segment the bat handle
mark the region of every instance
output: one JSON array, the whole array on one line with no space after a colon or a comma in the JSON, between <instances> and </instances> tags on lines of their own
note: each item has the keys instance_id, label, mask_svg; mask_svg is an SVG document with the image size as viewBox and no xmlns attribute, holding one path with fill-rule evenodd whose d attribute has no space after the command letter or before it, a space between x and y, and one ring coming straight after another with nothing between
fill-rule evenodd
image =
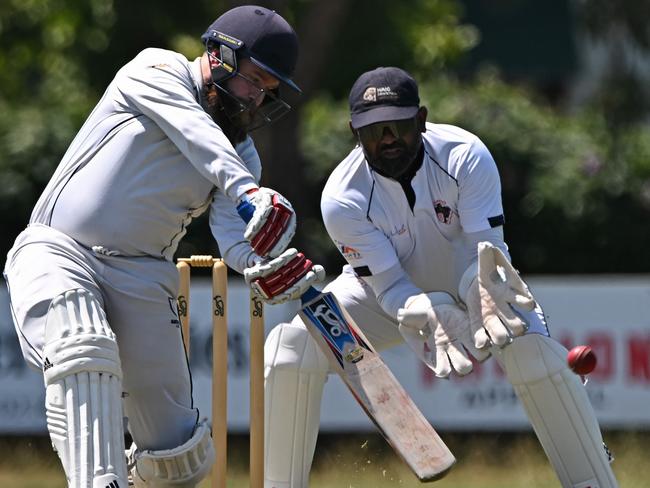
<instances>
[{"instance_id":1,"label":"bat handle","mask_svg":"<svg viewBox=\"0 0 650 488\"><path fill-rule=\"evenodd\" d=\"M304 294L300 297L301 303L303 306L314 299L319 296L321 292L320 292L315 288L311 285Z\"/></svg>"}]
</instances>

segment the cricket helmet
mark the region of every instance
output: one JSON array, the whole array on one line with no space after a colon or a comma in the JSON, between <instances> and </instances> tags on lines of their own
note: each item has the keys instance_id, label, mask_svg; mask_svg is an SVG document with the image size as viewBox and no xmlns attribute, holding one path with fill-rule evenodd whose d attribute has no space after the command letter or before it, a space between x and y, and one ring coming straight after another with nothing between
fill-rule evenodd
<instances>
[{"instance_id":1,"label":"cricket helmet","mask_svg":"<svg viewBox=\"0 0 650 488\"><path fill-rule=\"evenodd\" d=\"M225 46L225 50L221 48L222 58L226 64L226 72L212 73L222 80L229 76L233 76L237 69L235 56L247 58L256 65L272 75L280 81L299 93L300 89L291 78L295 69L298 53L298 39L294 30L284 18L274 11L260 6L248 5L234 8L224 13L211 24L201 38L206 46L212 45Z\"/></svg>"}]
</instances>

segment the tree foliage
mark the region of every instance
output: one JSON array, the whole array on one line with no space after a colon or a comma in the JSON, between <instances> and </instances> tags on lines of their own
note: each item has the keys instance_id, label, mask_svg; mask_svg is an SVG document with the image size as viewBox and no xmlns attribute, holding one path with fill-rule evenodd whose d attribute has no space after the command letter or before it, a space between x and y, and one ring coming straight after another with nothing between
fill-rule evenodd
<instances>
[{"instance_id":1,"label":"tree foliage","mask_svg":"<svg viewBox=\"0 0 650 488\"><path fill-rule=\"evenodd\" d=\"M506 236L515 261L525 272L636 272L650 269L650 258L641 250L650 244L650 235L643 226L650 212L650 127L638 123L625 133L620 152L613 152L614 139L608 131L604 115L593 110L567 115L550 108L528 91L504 83L494 71L488 70L471 82L462 82L450 75L435 76L420 85L422 103L429 108L429 121L458 125L478 135L490 149L501 172L506 220ZM347 108L344 102L324 97L312 100L306 110L303 141L305 154L310 154L314 177L322 181L354 145L346 121ZM639 250L631 260L630 245ZM323 240L322 236L313 238L316 243ZM331 253L327 259L336 259Z\"/></svg>"},{"instance_id":2,"label":"tree foliage","mask_svg":"<svg viewBox=\"0 0 650 488\"><path fill-rule=\"evenodd\" d=\"M25 224L36 198L50 177L70 141L97 99L97 93L90 88L84 64L85 57L102 51L108 45L108 32L115 19L112 0L93 0L86 2L71 0L9 0L0 4L0 111L0 213L5 239L1 250L6 251L13 238Z\"/></svg>"},{"instance_id":3,"label":"tree foliage","mask_svg":"<svg viewBox=\"0 0 650 488\"><path fill-rule=\"evenodd\" d=\"M323 232L318 203L321 189L330 171L355 144L348 128L347 93L359 74L380 65L404 66L420 80L422 100L428 106L431 121L458 125L477 134L488 145L501 170L507 222L506 235L517 265L525 272L591 272L650 271L650 234L643 228L650 212L650 147L647 88L637 71L614 63L599 87L575 110L567 114L529 90L505 82L494 69L454 76L454 69L466 53L482 41L476 27L463 23L463 3L459 0L413 0L405 3L385 0L262 0L258 3L279 11L294 24L301 40L301 53L296 78L306 92L291 102L296 109L277 124L254 135L265 167L263 184L279 189L295 203L300 217L296 244L334 272L341 259ZM199 0L191 4L148 0L5 0L0 5L0 221L5 239L0 240L0 252L3 256L29 218L29 213L67 147L117 69L145 47L154 46L177 50L192 58L202 52L198 37L219 12L244 2ZM640 50L647 49L646 1L609 3L598 0L586 0L578 11L584 27L602 42L612 42L608 33L625 30ZM214 244L203 219L188 233L182 252L214 252Z\"/></svg>"}]
</instances>

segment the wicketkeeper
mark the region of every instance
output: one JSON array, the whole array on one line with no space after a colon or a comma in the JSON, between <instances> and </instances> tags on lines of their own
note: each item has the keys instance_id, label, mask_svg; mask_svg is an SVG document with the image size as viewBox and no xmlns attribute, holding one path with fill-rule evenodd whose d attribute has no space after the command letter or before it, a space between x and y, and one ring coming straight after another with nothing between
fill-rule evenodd
<instances>
[{"instance_id":1,"label":"wicketkeeper","mask_svg":"<svg viewBox=\"0 0 650 488\"><path fill-rule=\"evenodd\" d=\"M180 54L162 49L145 49L119 71L69 147L33 211L28 227L20 234L8 256L5 272L16 329L26 362L44 372L48 429L71 488L126 488L129 477L137 487L195 487L207 473L215 457L209 427L193 403L190 376L176 306L178 276L172 257L191 220L209 209L211 230L229 267L241 272L248 267L257 279L269 278L264 296L271 301L296 297L324 272L295 250L285 250L295 230L295 215L289 202L272 189L258 187L262 166L249 132L280 117L291 108L280 96L284 89L299 91L292 78L299 47L294 29L278 14L263 7L245 6L226 11L201 36L207 51L193 62ZM127 465L124 449L123 415L133 440ZM253 215L247 226L237 214L237 205ZM259 264L259 255L276 259Z\"/></svg>"},{"instance_id":2,"label":"wicketkeeper","mask_svg":"<svg viewBox=\"0 0 650 488\"><path fill-rule=\"evenodd\" d=\"M427 122L427 109L420 105L417 84L409 74L399 68L379 68L362 74L352 87L349 99L351 115L350 127L358 144L332 173L322 193L321 208L327 232L348 263L341 274L325 288L336 296L375 348L382 350L404 341L440 378L471 373L470 354L482 361L492 355L500 363L521 402L543 448L564 488L613 488L617 486L595 415L579 377L567 369L565 349L549 335L542 309L510 263L503 231L504 224L500 180L494 159L478 137L458 127ZM297 316L292 322L278 325L269 335L265 347L266 375L266 488L306 488L318 431L323 386L328 374L328 361Z\"/></svg>"}]
</instances>

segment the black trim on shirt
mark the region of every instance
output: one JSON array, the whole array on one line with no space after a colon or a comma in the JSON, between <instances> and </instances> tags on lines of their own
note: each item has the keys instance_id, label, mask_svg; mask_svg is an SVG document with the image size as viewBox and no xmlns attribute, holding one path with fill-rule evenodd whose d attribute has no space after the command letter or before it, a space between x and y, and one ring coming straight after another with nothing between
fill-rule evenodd
<instances>
[{"instance_id":1,"label":"black trim on shirt","mask_svg":"<svg viewBox=\"0 0 650 488\"><path fill-rule=\"evenodd\" d=\"M489 223L491 228L494 228L499 226L503 226L505 223L505 218L503 214L500 215L492 217L488 217L488 219L487 219Z\"/></svg>"},{"instance_id":2,"label":"black trim on shirt","mask_svg":"<svg viewBox=\"0 0 650 488\"><path fill-rule=\"evenodd\" d=\"M416 200L416 196L411 184L412 180L417 172L423 165L424 153L424 143L422 143L417 155L414 159L415 163L411 165L405 174L396 180L403 189L411 210L413 210ZM368 221L372 222L372 221L369 215L375 185L375 181L373 177L373 182L367 208L366 217ZM388 176L384 175L379 171L369 165L371 172L376 172L384 177L391 178Z\"/></svg>"},{"instance_id":3,"label":"black trim on shirt","mask_svg":"<svg viewBox=\"0 0 650 488\"><path fill-rule=\"evenodd\" d=\"M49 215L47 219L47 225L51 226L53 215L59 198L68 184L78 171L87 166L93 158L91 158L84 164L78 164L72 173L61 187L52 204ZM114 131L124 124L145 114L135 114L126 119L121 121L108 130L97 144L94 145L95 153L99 149L106 138Z\"/></svg>"},{"instance_id":4,"label":"black trim on shirt","mask_svg":"<svg viewBox=\"0 0 650 488\"><path fill-rule=\"evenodd\" d=\"M374 177L373 180L370 194L367 207L366 216L367 220L372 223L372 219L371 219L369 214L372 200L374 192L375 184L376 183Z\"/></svg>"},{"instance_id":5,"label":"black trim on shirt","mask_svg":"<svg viewBox=\"0 0 650 488\"><path fill-rule=\"evenodd\" d=\"M359 266L361 267L357 267L353 268L353 269L357 276L361 277L365 277L372 276L372 274L368 266Z\"/></svg>"},{"instance_id":6,"label":"black trim on shirt","mask_svg":"<svg viewBox=\"0 0 650 488\"><path fill-rule=\"evenodd\" d=\"M458 180L446 170L425 150L426 155L428 156L430 160L434 162L436 166L438 166L440 170L441 170L455 182L458 187Z\"/></svg>"},{"instance_id":7,"label":"black trim on shirt","mask_svg":"<svg viewBox=\"0 0 650 488\"><path fill-rule=\"evenodd\" d=\"M423 141L415 159L415 164L412 164L405 174L403 175L397 180L400 184L405 194L411 210L413 210L416 200L416 196L412 186L412 180L417 172L423 166L424 152L424 143Z\"/></svg>"}]
</instances>

